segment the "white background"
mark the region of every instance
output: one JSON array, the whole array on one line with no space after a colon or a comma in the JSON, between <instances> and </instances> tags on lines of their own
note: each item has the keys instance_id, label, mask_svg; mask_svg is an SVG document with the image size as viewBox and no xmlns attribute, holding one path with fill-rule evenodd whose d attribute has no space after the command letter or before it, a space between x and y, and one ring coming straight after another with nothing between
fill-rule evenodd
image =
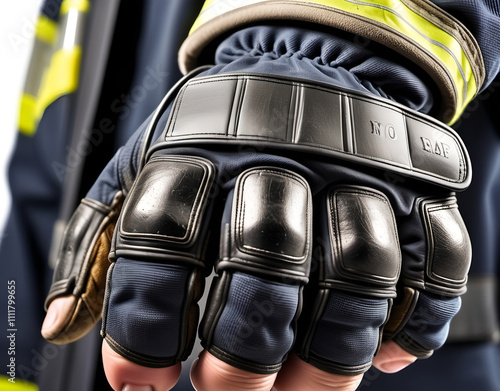
<instances>
[{"instance_id":1,"label":"white background","mask_svg":"<svg viewBox=\"0 0 500 391\"><path fill-rule=\"evenodd\" d=\"M6 175L7 166L17 132L17 123L20 95L22 91L32 47L35 25L39 12L41 0L19 0L15 1L3 2L0 12L0 226L3 228L10 206L10 198Z\"/></svg>"}]
</instances>

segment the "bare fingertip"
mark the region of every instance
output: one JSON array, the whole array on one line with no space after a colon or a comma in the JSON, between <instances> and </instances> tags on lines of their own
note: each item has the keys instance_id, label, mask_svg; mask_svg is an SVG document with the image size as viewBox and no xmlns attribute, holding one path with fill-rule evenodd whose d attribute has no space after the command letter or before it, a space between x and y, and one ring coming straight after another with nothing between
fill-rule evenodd
<instances>
[{"instance_id":1,"label":"bare fingertip","mask_svg":"<svg viewBox=\"0 0 500 391\"><path fill-rule=\"evenodd\" d=\"M44 338L49 338L52 336L52 332L54 328L55 323L57 322L57 318L58 314L56 308L52 307L51 306L48 310L42 325L41 333Z\"/></svg>"},{"instance_id":2,"label":"bare fingertip","mask_svg":"<svg viewBox=\"0 0 500 391\"><path fill-rule=\"evenodd\" d=\"M324 391L328 390L347 391L355 391L361 382L363 375L348 376L329 373L319 369L307 363L294 354L291 354L279 374L276 382L274 386L277 391L300 391L307 390Z\"/></svg>"},{"instance_id":3,"label":"bare fingertip","mask_svg":"<svg viewBox=\"0 0 500 391\"><path fill-rule=\"evenodd\" d=\"M404 350L402 348L392 341L387 341L382 344L380 349L378 353L373 360L373 364L376 368L385 373L395 373L400 371L416 361L417 358Z\"/></svg>"},{"instance_id":4,"label":"bare fingertip","mask_svg":"<svg viewBox=\"0 0 500 391\"><path fill-rule=\"evenodd\" d=\"M242 389L250 391L267 391L271 389L277 374L265 375L252 373L233 367L226 363L218 359L209 353L204 351L197 360L193 363L190 374L193 387L198 391L209 391L213 390L222 391L232 391L238 389Z\"/></svg>"},{"instance_id":5,"label":"bare fingertip","mask_svg":"<svg viewBox=\"0 0 500 391\"><path fill-rule=\"evenodd\" d=\"M102 346L103 367L108 381L114 391L164 391L169 390L174 387L180 377L181 367L180 363L169 367L161 368L155 368L145 367L129 361L111 349L105 340Z\"/></svg>"},{"instance_id":6,"label":"bare fingertip","mask_svg":"<svg viewBox=\"0 0 500 391\"><path fill-rule=\"evenodd\" d=\"M152 387L147 385L145 386L129 385L125 385L125 387L123 387L122 391L154 391Z\"/></svg>"},{"instance_id":7,"label":"bare fingertip","mask_svg":"<svg viewBox=\"0 0 500 391\"><path fill-rule=\"evenodd\" d=\"M390 361L381 363L376 366L382 372L390 374L391 373L395 373L400 371L408 366L414 362L414 360L393 360L395 361Z\"/></svg>"},{"instance_id":8,"label":"bare fingertip","mask_svg":"<svg viewBox=\"0 0 500 391\"><path fill-rule=\"evenodd\" d=\"M53 301L48 308L46 316L42 325L41 333L44 338L50 341L56 337L64 328L68 318L72 313L76 304L76 298L73 296L69 296L65 297L61 297Z\"/></svg>"}]
</instances>

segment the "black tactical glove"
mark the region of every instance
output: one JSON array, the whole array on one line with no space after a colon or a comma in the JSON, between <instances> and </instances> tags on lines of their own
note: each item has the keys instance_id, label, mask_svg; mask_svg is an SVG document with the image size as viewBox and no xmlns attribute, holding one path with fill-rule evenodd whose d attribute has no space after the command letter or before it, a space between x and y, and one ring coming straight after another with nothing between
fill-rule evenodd
<instances>
[{"instance_id":1,"label":"black tactical glove","mask_svg":"<svg viewBox=\"0 0 500 391\"><path fill-rule=\"evenodd\" d=\"M449 322L459 308L459 295L464 292L471 253L469 239L452 191L464 189L470 181L470 163L462 142L452 130L437 121L388 100L321 83L287 77L238 73L199 77L185 83L171 106L164 102L146 130L141 129L112 160L75 213L67 228L47 306L57 297L74 294L76 301L64 327L47 338L59 344L80 338L98 319L104 301L102 335L114 350L131 361L149 367L167 367L189 357L198 325L198 301L204 292L204 279L214 267L216 272L199 332L204 346L211 354L236 367L258 373L276 373L293 348L303 360L332 373L353 375L367 371L384 335L417 357L427 357L445 341ZM105 284L103 279L109 264L106 254L111 245L111 263ZM149 140L153 133L162 135L151 146Z\"/></svg>"}]
</instances>

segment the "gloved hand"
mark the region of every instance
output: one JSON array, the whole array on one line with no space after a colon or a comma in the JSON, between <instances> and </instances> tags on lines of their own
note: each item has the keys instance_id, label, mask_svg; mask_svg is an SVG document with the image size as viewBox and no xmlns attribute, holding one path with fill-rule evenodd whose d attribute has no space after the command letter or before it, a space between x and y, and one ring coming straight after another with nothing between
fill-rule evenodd
<instances>
[{"instance_id":1,"label":"gloved hand","mask_svg":"<svg viewBox=\"0 0 500 391\"><path fill-rule=\"evenodd\" d=\"M47 305L50 312L43 329L44 338L59 344L79 339L103 316L105 366L113 367L118 355L142 367L167 368L159 381L155 371L139 373L147 378L136 378L127 363L128 374L108 369L108 379L116 390L130 383L168 388L175 384L180 362L190 355L198 326L198 301L203 294L205 278L216 269L199 332L205 350L192 373L196 389L224 389L227 383L205 369L215 360L223 378L229 366L261 382L257 389L270 389L284 362L289 358L275 386L280 389L354 389L384 341L385 348L379 361L381 368L394 343L408 353L403 360L428 357L445 342L448 324L459 308L470 260L470 242L452 191L465 188L470 180L470 165L464 146L452 129L389 100L308 79L247 73L233 73L216 67L203 76L184 82L172 105L164 103L108 165L68 223ZM334 388L339 378L345 380L344 388Z\"/></svg>"}]
</instances>

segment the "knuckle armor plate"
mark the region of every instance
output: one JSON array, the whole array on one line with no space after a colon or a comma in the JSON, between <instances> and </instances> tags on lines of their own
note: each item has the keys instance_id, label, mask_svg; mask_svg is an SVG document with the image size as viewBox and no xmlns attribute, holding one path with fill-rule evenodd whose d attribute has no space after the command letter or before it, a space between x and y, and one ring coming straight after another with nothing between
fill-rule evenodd
<instances>
[{"instance_id":1,"label":"knuckle armor plate","mask_svg":"<svg viewBox=\"0 0 500 391\"><path fill-rule=\"evenodd\" d=\"M395 286L400 274L401 262L401 255L394 213L385 195L375 190L352 186L332 188L327 198L328 224L331 246L331 252L325 254L324 271L321 285L325 287L341 289L366 294L377 297L396 297Z\"/></svg>"},{"instance_id":2,"label":"knuckle armor plate","mask_svg":"<svg viewBox=\"0 0 500 391\"><path fill-rule=\"evenodd\" d=\"M302 286L308 281L311 255L312 219L312 197L308 184L301 176L285 169L270 167L256 167L243 172L238 178L233 192L227 200L222 223L221 248L220 258L216 266L218 275L214 278L200 330L202 345L213 355L235 367L256 373L266 374L278 372L295 340L296 324L302 305Z\"/></svg>"},{"instance_id":3,"label":"knuckle armor plate","mask_svg":"<svg viewBox=\"0 0 500 391\"><path fill-rule=\"evenodd\" d=\"M127 198L114 240L111 258L124 257L135 259L162 261L166 259L175 263L185 263L200 267L204 265L202 260L203 242L200 238L201 220L207 207L208 197L213 181L215 168L211 162L200 157L167 155L163 156L152 156L140 174Z\"/></svg>"},{"instance_id":4,"label":"knuckle armor plate","mask_svg":"<svg viewBox=\"0 0 500 391\"><path fill-rule=\"evenodd\" d=\"M227 246L217 266L218 270L233 269L276 279L307 282L310 268L312 227L312 198L308 184L301 176L287 170L274 168L259 168L246 171L238 179L234 194L231 224L222 245Z\"/></svg>"},{"instance_id":5,"label":"knuckle armor plate","mask_svg":"<svg viewBox=\"0 0 500 391\"><path fill-rule=\"evenodd\" d=\"M401 254L394 213L386 196L378 191L361 186L335 186L325 192L318 207L317 221L321 235L314 249L315 270L318 286L306 287L304 312L301 317L296 351L301 358L316 367L331 373L351 376L367 372L381 342L382 328L387 319L392 300L396 295L396 284L399 278L401 266ZM346 343L346 338L353 342Z\"/></svg>"},{"instance_id":6,"label":"knuckle armor plate","mask_svg":"<svg viewBox=\"0 0 500 391\"><path fill-rule=\"evenodd\" d=\"M209 221L207 215L210 205L210 192L216 170L210 161L199 157L155 154L146 164L135 181L127 198L115 232L112 257L115 262L109 272L101 333L112 349L131 361L147 367L167 367L186 359L190 354L195 339L199 312L197 303L203 291L204 252ZM137 281L147 281L143 285Z\"/></svg>"},{"instance_id":7,"label":"knuckle armor plate","mask_svg":"<svg viewBox=\"0 0 500 391\"><path fill-rule=\"evenodd\" d=\"M467 275L470 267L472 254L470 239L464 222L458 209L457 202L455 196L444 199L429 199L422 202L421 211L425 229L427 246L425 270L425 289L431 292L448 296L462 295L466 290Z\"/></svg>"}]
</instances>

